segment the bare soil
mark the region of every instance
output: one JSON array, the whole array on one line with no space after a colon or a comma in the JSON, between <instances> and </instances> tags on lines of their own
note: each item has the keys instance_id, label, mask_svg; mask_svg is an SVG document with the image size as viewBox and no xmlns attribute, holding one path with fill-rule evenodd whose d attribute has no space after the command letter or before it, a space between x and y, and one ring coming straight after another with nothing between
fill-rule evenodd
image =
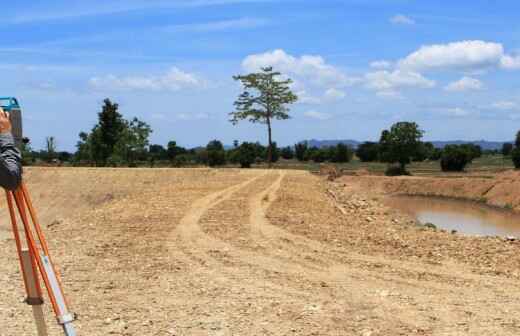
<instances>
[{"instance_id":1,"label":"bare soil","mask_svg":"<svg viewBox=\"0 0 520 336\"><path fill-rule=\"evenodd\" d=\"M305 172L296 171L181 169L90 169L41 168L27 170L26 178L63 277L67 293L79 318L76 324L79 335L435 335L520 335L520 293L519 289L520 243L496 238L471 238L421 228L406 216L384 206L378 200L386 191L378 185L368 188L362 176L331 182ZM0 253L4 262L0 263L0 335L35 335L30 309L22 303L24 295L13 243L4 206L0 228ZM50 335L61 335L54 325ZM49 312L49 325L54 324Z\"/></svg>"}]
</instances>

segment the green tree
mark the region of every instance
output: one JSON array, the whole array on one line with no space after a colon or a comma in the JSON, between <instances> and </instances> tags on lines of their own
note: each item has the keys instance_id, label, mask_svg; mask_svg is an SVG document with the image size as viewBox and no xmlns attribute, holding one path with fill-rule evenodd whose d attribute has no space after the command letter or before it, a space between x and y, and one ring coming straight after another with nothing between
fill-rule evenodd
<instances>
[{"instance_id":1,"label":"green tree","mask_svg":"<svg viewBox=\"0 0 520 336\"><path fill-rule=\"evenodd\" d=\"M295 154L293 148L289 146L282 148L280 154L283 159L290 160L294 158Z\"/></svg>"},{"instance_id":2,"label":"green tree","mask_svg":"<svg viewBox=\"0 0 520 336\"><path fill-rule=\"evenodd\" d=\"M378 160L379 154L379 144L374 142L365 142L361 144L357 148L356 152L356 156L363 162L373 162Z\"/></svg>"},{"instance_id":3,"label":"green tree","mask_svg":"<svg viewBox=\"0 0 520 336\"><path fill-rule=\"evenodd\" d=\"M353 151L346 145L342 143L340 143L335 146L336 147L332 147L333 149L331 157L330 156L331 161L338 163L344 163L348 162L352 159L353 153Z\"/></svg>"},{"instance_id":4,"label":"green tree","mask_svg":"<svg viewBox=\"0 0 520 336\"><path fill-rule=\"evenodd\" d=\"M107 98L104 100L102 110L98 115L99 120L98 125L96 125L93 131L92 144L92 150L95 154L95 158L98 163L105 165L109 157L111 157L114 153L114 148L119 141L125 129L125 121L122 116L118 111L119 105Z\"/></svg>"},{"instance_id":5,"label":"green tree","mask_svg":"<svg viewBox=\"0 0 520 336\"><path fill-rule=\"evenodd\" d=\"M308 146L307 142L300 142L302 143L298 143L294 146L295 150L295 157L296 157L298 161L306 161L306 153L308 150Z\"/></svg>"},{"instance_id":6,"label":"green tree","mask_svg":"<svg viewBox=\"0 0 520 336\"><path fill-rule=\"evenodd\" d=\"M136 166L136 160L145 160L149 142L149 137L152 132L151 128L147 123L136 118L134 118L129 122L124 119L123 129L115 146L114 145L113 156L110 158L115 161L120 160L126 162L132 166Z\"/></svg>"},{"instance_id":7,"label":"green tree","mask_svg":"<svg viewBox=\"0 0 520 336\"><path fill-rule=\"evenodd\" d=\"M462 145L447 145L443 150L440 163L442 171L463 171L467 165L473 160L472 156L475 155L469 147Z\"/></svg>"},{"instance_id":8,"label":"green tree","mask_svg":"<svg viewBox=\"0 0 520 336\"><path fill-rule=\"evenodd\" d=\"M507 156L511 155L511 153L513 149L513 144L511 143L504 143L502 146L501 152L503 156Z\"/></svg>"},{"instance_id":9,"label":"green tree","mask_svg":"<svg viewBox=\"0 0 520 336\"><path fill-rule=\"evenodd\" d=\"M235 124L242 120L248 120L253 123L267 124L268 136L268 147L267 160L270 168L271 167L273 158L272 123L275 120L285 120L291 118L288 114L289 110L287 106L296 102L298 98L291 90L289 86L292 82L292 79L282 80L277 79L282 74L274 71L272 67L261 68L261 72L234 76L234 80L240 81L243 87L243 91L234 103L235 111L230 113L232 123Z\"/></svg>"},{"instance_id":10,"label":"green tree","mask_svg":"<svg viewBox=\"0 0 520 336\"><path fill-rule=\"evenodd\" d=\"M242 144L235 149L235 159L237 163L240 163L242 169L243 168L250 168L253 163L255 162L256 156L256 149L254 144L253 143L243 142Z\"/></svg>"},{"instance_id":11,"label":"green tree","mask_svg":"<svg viewBox=\"0 0 520 336\"><path fill-rule=\"evenodd\" d=\"M51 136L47 137L46 138L46 145L45 150L42 156L46 158L44 159L49 162L58 158L56 141L55 137Z\"/></svg>"},{"instance_id":12,"label":"green tree","mask_svg":"<svg viewBox=\"0 0 520 336\"><path fill-rule=\"evenodd\" d=\"M406 165L411 162L411 158L415 156L420 149L423 132L415 122L400 122L393 124L390 130L384 130L382 133L380 143L381 158L383 162L394 163L399 163L402 173L406 172Z\"/></svg>"},{"instance_id":13,"label":"green tree","mask_svg":"<svg viewBox=\"0 0 520 336\"><path fill-rule=\"evenodd\" d=\"M220 165L224 165L226 162L226 154L223 146L221 142L217 140L211 140L206 147L207 163L210 167L218 166Z\"/></svg>"}]
</instances>

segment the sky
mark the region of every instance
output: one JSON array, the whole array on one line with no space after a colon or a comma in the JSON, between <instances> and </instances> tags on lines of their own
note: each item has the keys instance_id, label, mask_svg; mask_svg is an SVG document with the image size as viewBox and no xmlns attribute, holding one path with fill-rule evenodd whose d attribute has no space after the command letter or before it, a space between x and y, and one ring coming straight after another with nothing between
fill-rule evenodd
<instances>
[{"instance_id":1,"label":"sky","mask_svg":"<svg viewBox=\"0 0 520 336\"><path fill-rule=\"evenodd\" d=\"M510 141L520 127L520 26L518 1L465 0L453 1L369 0L127 0L100 1L57 0L50 2L20 0L11 3L0 23L0 96L16 96L23 108L25 134L36 148L42 148L47 136L55 136L59 150L74 150L79 132L91 130L105 97L120 104L120 112L127 118L137 117L153 126L151 142L165 145L170 139L187 148L202 145L215 138L229 145L235 140L267 142L265 126L244 122L233 127L228 116L242 87L231 76L255 71L264 66L271 66L295 81L291 87L300 100L291 107L291 120L274 123L274 138L281 146L307 139L337 139L378 140L381 130L398 121L416 121L425 132L425 140L481 140Z\"/></svg>"}]
</instances>

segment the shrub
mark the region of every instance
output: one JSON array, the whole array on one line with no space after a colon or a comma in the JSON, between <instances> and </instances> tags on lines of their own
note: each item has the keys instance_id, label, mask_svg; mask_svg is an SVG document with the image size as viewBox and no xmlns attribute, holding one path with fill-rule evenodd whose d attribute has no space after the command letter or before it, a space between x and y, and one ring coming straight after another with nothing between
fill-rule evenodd
<instances>
[{"instance_id":1,"label":"shrub","mask_svg":"<svg viewBox=\"0 0 520 336\"><path fill-rule=\"evenodd\" d=\"M449 145L444 148L441 158L440 166L443 171L463 171L467 165L473 160L473 156L475 155L468 146L464 145Z\"/></svg>"},{"instance_id":2,"label":"shrub","mask_svg":"<svg viewBox=\"0 0 520 336\"><path fill-rule=\"evenodd\" d=\"M520 149L519 147L515 147L511 152L511 158L516 169L519 169L520 167Z\"/></svg>"},{"instance_id":3,"label":"shrub","mask_svg":"<svg viewBox=\"0 0 520 336\"><path fill-rule=\"evenodd\" d=\"M281 148L280 154L283 159L290 160L294 158L295 154L293 150L289 145L288 147Z\"/></svg>"},{"instance_id":4,"label":"shrub","mask_svg":"<svg viewBox=\"0 0 520 336\"><path fill-rule=\"evenodd\" d=\"M340 143L333 147L332 148L332 149L330 158L332 162L341 163L345 163L351 161L351 160L353 156L353 151L347 145Z\"/></svg>"},{"instance_id":5,"label":"shrub","mask_svg":"<svg viewBox=\"0 0 520 336\"><path fill-rule=\"evenodd\" d=\"M302 143L299 143L294 146L295 148L295 155L298 161L307 161L308 159L307 153L308 149L307 141Z\"/></svg>"},{"instance_id":6,"label":"shrub","mask_svg":"<svg viewBox=\"0 0 520 336\"><path fill-rule=\"evenodd\" d=\"M386 169L385 174L387 176L407 176L411 175L408 171L399 165L400 166L392 165Z\"/></svg>"},{"instance_id":7,"label":"shrub","mask_svg":"<svg viewBox=\"0 0 520 336\"><path fill-rule=\"evenodd\" d=\"M358 146L358 147L356 151L356 156L363 162L370 162L377 161L379 156L379 145L378 143L370 142L365 142Z\"/></svg>"},{"instance_id":8,"label":"shrub","mask_svg":"<svg viewBox=\"0 0 520 336\"><path fill-rule=\"evenodd\" d=\"M254 163L256 158L255 146L253 143L243 142L236 150L235 155L235 159L241 166L241 168L250 168L253 163Z\"/></svg>"},{"instance_id":9,"label":"shrub","mask_svg":"<svg viewBox=\"0 0 520 336\"><path fill-rule=\"evenodd\" d=\"M222 165L226 164L226 154L223 146L221 142L217 140L212 140L214 141L209 142L207 146L206 145L207 159L207 164L211 167Z\"/></svg>"}]
</instances>

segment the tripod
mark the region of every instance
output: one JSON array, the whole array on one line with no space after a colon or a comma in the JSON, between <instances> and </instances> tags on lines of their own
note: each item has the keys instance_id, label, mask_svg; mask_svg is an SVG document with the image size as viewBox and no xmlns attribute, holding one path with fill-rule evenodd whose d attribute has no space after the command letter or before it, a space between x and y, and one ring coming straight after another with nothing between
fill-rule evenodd
<instances>
[{"instance_id":1,"label":"tripod","mask_svg":"<svg viewBox=\"0 0 520 336\"><path fill-rule=\"evenodd\" d=\"M26 303L32 307L36 325L39 336L48 336L42 308L43 302L42 286L39 280L38 270L47 290L48 296L59 325L61 325L66 336L75 336L76 332L72 323L76 318L68 309L68 304L64 296L61 282L50 257L48 246L46 241L26 186L23 181L15 191L6 191L7 203L19 259L27 296ZM23 243L18 226L15 205L22 223L25 235L25 244ZM29 213L31 221L26 213Z\"/></svg>"}]
</instances>

